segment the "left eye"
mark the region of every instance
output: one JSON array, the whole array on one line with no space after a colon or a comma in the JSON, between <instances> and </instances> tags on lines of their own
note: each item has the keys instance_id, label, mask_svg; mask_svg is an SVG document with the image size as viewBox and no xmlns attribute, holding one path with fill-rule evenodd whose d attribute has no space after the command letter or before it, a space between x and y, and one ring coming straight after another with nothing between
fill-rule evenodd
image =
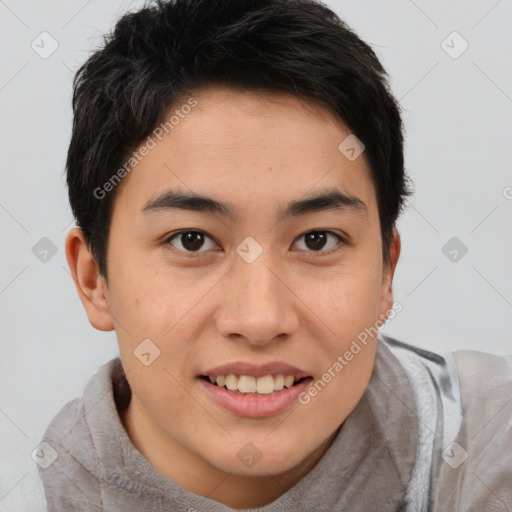
<instances>
[{"instance_id":1,"label":"left eye","mask_svg":"<svg viewBox=\"0 0 512 512\"><path fill-rule=\"evenodd\" d=\"M309 249L314 252L328 252L328 250L334 248L338 243L343 241L341 237L335 233L330 231L311 231L300 236L299 239L300 240L304 239L304 244L307 250ZM332 241L329 245L329 238Z\"/></svg>"}]
</instances>

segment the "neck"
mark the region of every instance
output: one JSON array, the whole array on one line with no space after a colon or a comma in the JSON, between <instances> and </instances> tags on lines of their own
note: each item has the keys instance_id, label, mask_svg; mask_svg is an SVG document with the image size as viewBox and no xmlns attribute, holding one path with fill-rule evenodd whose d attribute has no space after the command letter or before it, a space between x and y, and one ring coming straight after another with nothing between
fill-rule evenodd
<instances>
[{"instance_id":1,"label":"neck","mask_svg":"<svg viewBox=\"0 0 512 512\"><path fill-rule=\"evenodd\" d=\"M336 432L298 465L281 474L256 477L248 477L225 472L192 453L149 422L145 421L144 415L138 414L132 398L128 407L119 413L121 421L132 443L158 472L190 492L216 501L233 508L252 508L264 506L279 498L296 484L312 470L327 450L336 436Z\"/></svg>"}]
</instances>

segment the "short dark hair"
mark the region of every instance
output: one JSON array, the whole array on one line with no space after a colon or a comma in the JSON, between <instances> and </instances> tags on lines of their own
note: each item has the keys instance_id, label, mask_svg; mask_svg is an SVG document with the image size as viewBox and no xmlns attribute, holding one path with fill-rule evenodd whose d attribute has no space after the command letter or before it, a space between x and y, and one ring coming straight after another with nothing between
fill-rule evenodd
<instances>
[{"instance_id":1,"label":"short dark hair","mask_svg":"<svg viewBox=\"0 0 512 512\"><path fill-rule=\"evenodd\" d=\"M107 278L106 257L114 191L99 198L94 191L103 186L162 121L166 113L179 99L207 86L228 85L242 90L286 93L321 104L337 115L363 143L376 190L381 230L384 263L389 263L389 249L396 221L410 192L404 168L402 123L399 105L390 91L387 74L370 46L364 42L331 10L318 0L156 0L136 12L127 13L119 19L112 33L104 37L104 45L93 53L75 74L73 93L73 129L67 157L66 169L70 204L77 223L102 275Z\"/></svg>"}]
</instances>

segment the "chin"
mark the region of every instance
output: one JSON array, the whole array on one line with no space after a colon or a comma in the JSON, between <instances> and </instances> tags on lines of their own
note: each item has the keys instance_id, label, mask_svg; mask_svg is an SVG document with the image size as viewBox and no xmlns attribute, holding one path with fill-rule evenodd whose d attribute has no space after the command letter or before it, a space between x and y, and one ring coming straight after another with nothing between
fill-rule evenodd
<instances>
[{"instance_id":1,"label":"chin","mask_svg":"<svg viewBox=\"0 0 512 512\"><path fill-rule=\"evenodd\" d=\"M266 477L281 474L291 470L302 462L302 461L314 448L304 453L304 443L299 439L294 443L288 437L286 445L265 442L262 438L261 442L257 440L251 441L249 436L245 442L237 443L237 448L227 447L224 452L211 454L210 463L222 471L234 474L243 477ZM228 452L233 453L233 449L236 455L229 457L226 456Z\"/></svg>"}]
</instances>

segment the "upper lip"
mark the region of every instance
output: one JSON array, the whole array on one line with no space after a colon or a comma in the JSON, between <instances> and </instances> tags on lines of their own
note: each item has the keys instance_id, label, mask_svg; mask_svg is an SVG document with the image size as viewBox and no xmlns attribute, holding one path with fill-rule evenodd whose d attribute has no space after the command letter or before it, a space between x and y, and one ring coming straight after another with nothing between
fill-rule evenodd
<instances>
[{"instance_id":1,"label":"upper lip","mask_svg":"<svg viewBox=\"0 0 512 512\"><path fill-rule=\"evenodd\" d=\"M223 376L231 374L240 376L243 375L258 377L262 377L268 375L275 375L282 374L286 376L292 375L296 379L308 377L311 375L301 369L286 363L277 361L273 361L262 364L256 364L238 361L214 367L204 372L203 375L210 376Z\"/></svg>"}]
</instances>

